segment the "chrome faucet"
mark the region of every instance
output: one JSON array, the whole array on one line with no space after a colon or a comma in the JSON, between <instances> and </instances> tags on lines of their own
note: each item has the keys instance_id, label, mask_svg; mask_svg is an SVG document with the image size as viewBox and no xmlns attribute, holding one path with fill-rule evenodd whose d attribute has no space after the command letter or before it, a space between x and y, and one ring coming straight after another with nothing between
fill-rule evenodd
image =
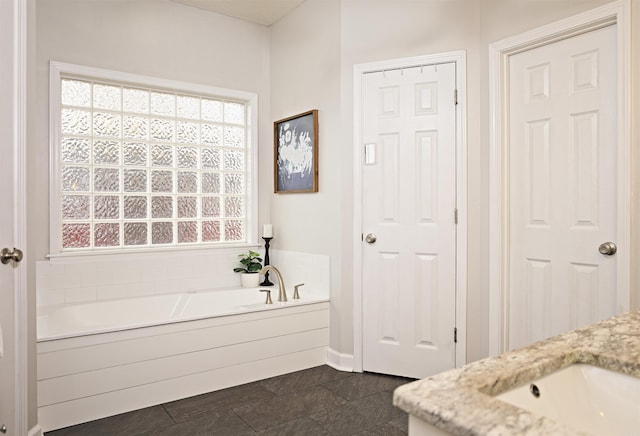
<instances>
[{"instance_id":1,"label":"chrome faucet","mask_svg":"<svg viewBox=\"0 0 640 436\"><path fill-rule=\"evenodd\" d=\"M278 282L279 290L278 301L282 302L286 302L287 300L286 290L282 276L278 269L270 265L266 265L261 269L260 274L263 275L269 270L273 271L276 275Z\"/></svg>"}]
</instances>

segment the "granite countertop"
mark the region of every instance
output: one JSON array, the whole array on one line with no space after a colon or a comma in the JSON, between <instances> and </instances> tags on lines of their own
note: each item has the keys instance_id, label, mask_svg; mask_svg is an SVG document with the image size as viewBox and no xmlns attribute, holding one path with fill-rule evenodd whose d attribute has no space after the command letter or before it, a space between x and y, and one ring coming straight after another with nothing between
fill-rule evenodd
<instances>
[{"instance_id":1,"label":"granite countertop","mask_svg":"<svg viewBox=\"0 0 640 436\"><path fill-rule=\"evenodd\" d=\"M394 393L394 405L442 430L457 435L581 434L549 418L541 417L492 397L575 363L585 363L640 378L640 309L585 327L494 357L471 363L461 368L451 370L398 387Z\"/></svg>"}]
</instances>

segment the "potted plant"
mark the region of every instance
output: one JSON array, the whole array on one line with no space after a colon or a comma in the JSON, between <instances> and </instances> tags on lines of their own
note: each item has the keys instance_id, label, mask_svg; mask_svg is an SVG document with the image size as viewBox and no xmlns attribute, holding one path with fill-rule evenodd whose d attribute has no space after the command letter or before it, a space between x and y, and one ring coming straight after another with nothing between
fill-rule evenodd
<instances>
[{"instance_id":1,"label":"potted plant","mask_svg":"<svg viewBox=\"0 0 640 436\"><path fill-rule=\"evenodd\" d=\"M240 262L243 266L234 268L234 272L242 273L241 276L241 282L243 287L257 287L259 284L259 272L262 268L262 259L259 253L249 250L248 253L239 254Z\"/></svg>"}]
</instances>

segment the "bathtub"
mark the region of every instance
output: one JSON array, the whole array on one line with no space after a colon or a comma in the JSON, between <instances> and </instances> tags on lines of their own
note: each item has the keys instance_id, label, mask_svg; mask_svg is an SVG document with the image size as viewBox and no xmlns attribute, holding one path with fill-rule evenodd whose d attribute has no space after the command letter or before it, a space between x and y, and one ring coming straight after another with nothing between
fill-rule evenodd
<instances>
[{"instance_id":1,"label":"bathtub","mask_svg":"<svg viewBox=\"0 0 640 436\"><path fill-rule=\"evenodd\" d=\"M328 341L329 299L326 293L301 288L301 299L293 300L289 290L289 302L277 303L277 287L272 287L273 304L265 305L265 294L254 288L219 290L201 290L192 292L38 308L37 339L37 362L38 414L39 424L47 431L286 373L326 363Z\"/></svg>"}]
</instances>

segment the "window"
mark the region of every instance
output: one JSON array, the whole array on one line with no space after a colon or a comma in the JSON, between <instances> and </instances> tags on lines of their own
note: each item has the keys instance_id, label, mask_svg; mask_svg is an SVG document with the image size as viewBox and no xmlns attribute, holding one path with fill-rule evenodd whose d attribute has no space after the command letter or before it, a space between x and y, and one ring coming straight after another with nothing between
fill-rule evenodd
<instances>
[{"instance_id":1,"label":"window","mask_svg":"<svg viewBox=\"0 0 640 436\"><path fill-rule=\"evenodd\" d=\"M223 90L52 62L51 90L52 162L52 252L123 250L201 245L216 246L251 242L250 224L254 221L254 135L250 120L255 120L256 98L254 94Z\"/></svg>"}]
</instances>

